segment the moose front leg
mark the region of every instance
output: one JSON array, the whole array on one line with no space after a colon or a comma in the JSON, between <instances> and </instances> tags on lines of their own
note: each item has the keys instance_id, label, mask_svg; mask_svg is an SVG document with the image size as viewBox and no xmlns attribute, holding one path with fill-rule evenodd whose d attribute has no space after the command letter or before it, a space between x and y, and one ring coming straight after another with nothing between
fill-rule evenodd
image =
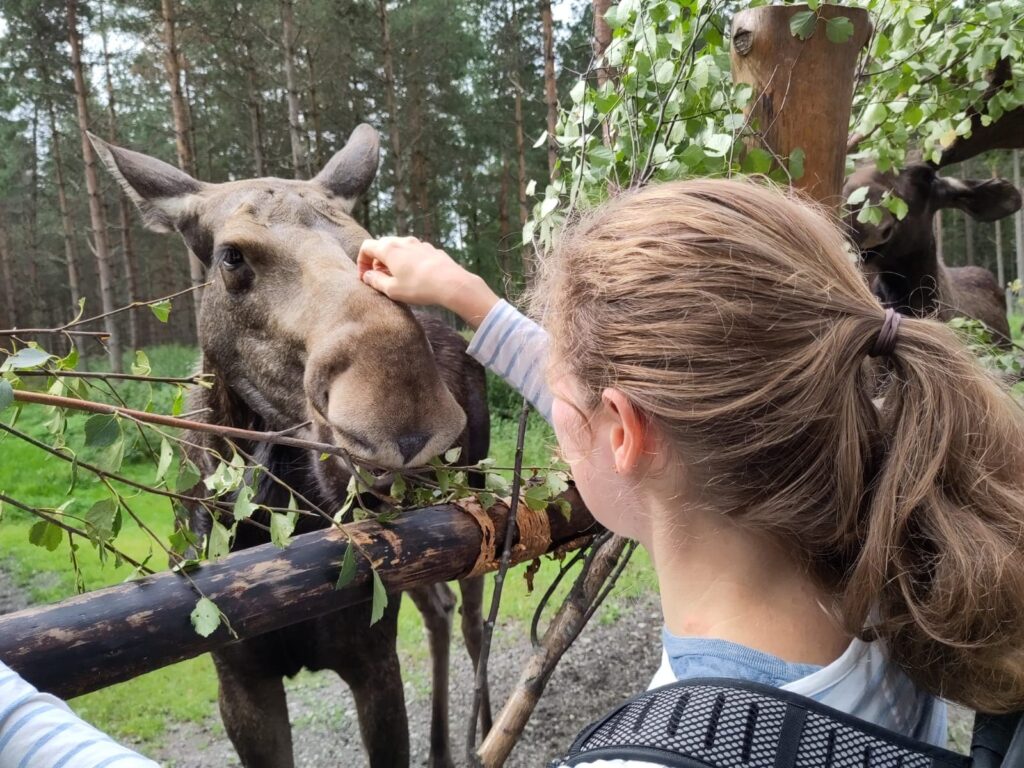
<instances>
[{"instance_id":1,"label":"moose front leg","mask_svg":"<svg viewBox=\"0 0 1024 768\"><path fill-rule=\"evenodd\" d=\"M319 620L317 634L322 655L315 668L332 668L351 689L355 701L363 744L367 752L369 768L406 768L410 761L409 731L400 666L396 648L398 615L401 595L392 595L382 617L375 624L370 625L370 604L365 603Z\"/></svg>"},{"instance_id":2,"label":"moose front leg","mask_svg":"<svg viewBox=\"0 0 1024 768\"><path fill-rule=\"evenodd\" d=\"M430 768L449 768L453 765L449 735L449 714L448 707L450 650L455 600L452 590L444 582L408 591L422 616L427 634L432 666L432 698L429 763Z\"/></svg>"},{"instance_id":3,"label":"moose front leg","mask_svg":"<svg viewBox=\"0 0 1024 768\"><path fill-rule=\"evenodd\" d=\"M266 672L266 667L258 663L257 657L245 642L212 653L220 683L219 698L220 709L225 728L245 768L293 768L294 763L291 733L282 676Z\"/></svg>"},{"instance_id":4,"label":"moose front leg","mask_svg":"<svg viewBox=\"0 0 1024 768\"><path fill-rule=\"evenodd\" d=\"M460 608L462 634L472 661L474 672L478 670L482 646L483 628L483 610L484 576L478 576L459 580L462 602ZM485 680L481 695L481 702L479 720L482 738L489 733L493 723L491 706L489 698L489 683Z\"/></svg>"}]
</instances>

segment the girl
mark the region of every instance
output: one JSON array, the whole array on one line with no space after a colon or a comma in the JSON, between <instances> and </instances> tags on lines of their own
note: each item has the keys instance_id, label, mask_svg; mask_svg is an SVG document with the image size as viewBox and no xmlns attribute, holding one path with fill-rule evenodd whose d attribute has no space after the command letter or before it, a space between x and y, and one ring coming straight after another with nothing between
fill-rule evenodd
<instances>
[{"instance_id":1,"label":"girl","mask_svg":"<svg viewBox=\"0 0 1024 768\"><path fill-rule=\"evenodd\" d=\"M1024 422L1019 405L982 369L948 328L932 320L903 318L878 306L838 229L821 211L752 181L695 180L654 186L620 195L567 228L552 256L541 263L530 302L540 326L521 315L438 249L408 237L364 242L358 263L364 282L401 302L444 305L478 329L469 352L516 387L551 422L582 496L596 518L613 531L636 539L649 551L658 579L664 616L664 663L653 684L694 677L736 677L790 690L904 735L942 746L946 741L946 698L988 712L1024 708ZM870 356L886 367L881 400L872 400L879 384Z\"/></svg>"}]
</instances>

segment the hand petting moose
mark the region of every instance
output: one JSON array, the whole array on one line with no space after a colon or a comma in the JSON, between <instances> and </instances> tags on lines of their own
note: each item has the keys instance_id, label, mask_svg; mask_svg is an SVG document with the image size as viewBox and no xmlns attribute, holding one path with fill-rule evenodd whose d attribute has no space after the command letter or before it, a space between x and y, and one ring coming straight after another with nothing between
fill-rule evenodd
<instances>
[{"instance_id":1,"label":"hand petting moose","mask_svg":"<svg viewBox=\"0 0 1024 768\"><path fill-rule=\"evenodd\" d=\"M1006 315L1004 289L989 270L975 266L953 268L945 266L938 254L933 228L934 213L944 208L958 208L981 222L990 222L1010 215L1022 208L1021 194L1013 185L1003 179L963 180L939 176L939 171L988 150L1024 147L1024 108L1018 108L985 127L978 111L972 114L972 131L946 149L937 163L914 161L898 173L879 171L874 163L858 167L845 183L843 194L845 200L865 186L868 194L856 202L846 220L852 239L861 252L862 266L877 296L884 304L908 315L934 315L943 320L960 315L980 320L990 329L997 344L1008 345L1011 335ZM900 197L909 208L902 221L880 206L881 221L874 224L857 222L857 214L864 205L878 205L885 192ZM982 102L986 102L1010 78L1009 62L1004 59L994 70ZM854 151L861 137L853 135L847 148Z\"/></svg>"},{"instance_id":2,"label":"hand petting moose","mask_svg":"<svg viewBox=\"0 0 1024 768\"><path fill-rule=\"evenodd\" d=\"M212 374L213 387L193 392L193 408L212 423L258 430L284 430L308 423L312 440L332 443L372 465L392 469L420 465L458 444L463 461L472 464L485 457L490 445L484 369L465 354L466 342L442 321L393 302L360 281L354 259L367 234L349 214L376 174L380 147L375 129L362 124L314 180L302 181L267 178L215 184L201 182L159 160L91 138L97 152L154 230L178 232L207 269L211 281L204 293L199 332L203 373ZM391 600L381 619L372 625L367 603L222 648L212 654L220 681L220 707L225 727L246 768L289 768L295 764L283 679L305 669L334 671L352 688L370 766L394 768L409 764L409 733L396 643L399 600ZM326 527L346 498L351 468L340 459L277 445L238 444L266 469L259 475L254 503L275 507L287 506L291 488L301 508L315 515L301 515L295 533ZM452 766L447 717L448 659L455 600L446 584L409 591L424 617L434 663L430 766ZM483 577L462 580L462 630L475 665L479 657L482 629ZM189 457L207 477L217 468L211 453L230 458L234 448L220 438L194 432L185 439L194 446ZM239 525L232 549L242 549L271 541L266 528ZM198 507L190 510L189 527L199 536L211 531L210 511ZM490 726L490 705L485 696L480 721L485 732Z\"/></svg>"}]
</instances>

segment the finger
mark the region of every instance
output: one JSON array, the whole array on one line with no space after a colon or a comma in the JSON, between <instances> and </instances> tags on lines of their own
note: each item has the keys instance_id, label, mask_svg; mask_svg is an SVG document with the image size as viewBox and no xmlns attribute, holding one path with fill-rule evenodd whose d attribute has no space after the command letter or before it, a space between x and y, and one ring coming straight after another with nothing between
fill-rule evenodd
<instances>
[{"instance_id":1,"label":"finger","mask_svg":"<svg viewBox=\"0 0 1024 768\"><path fill-rule=\"evenodd\" d=\"M376 270L366 271L362 276L363 282L385 295L390 297L390 292L396 281L395 277Z\"/></svg>"},{"instance_id":2,"label":"finger","mask_svg":"<svg viewBox=\"0 0 1024 768\"><path fill-rule=\"evenodd\" d=\"M377 259L375 253L378 247L378 241L371 239L367 239L361 243L357 258L358 275L361 279L365 272L372 269L374 264Z\"/></svg>"}]
</instances>

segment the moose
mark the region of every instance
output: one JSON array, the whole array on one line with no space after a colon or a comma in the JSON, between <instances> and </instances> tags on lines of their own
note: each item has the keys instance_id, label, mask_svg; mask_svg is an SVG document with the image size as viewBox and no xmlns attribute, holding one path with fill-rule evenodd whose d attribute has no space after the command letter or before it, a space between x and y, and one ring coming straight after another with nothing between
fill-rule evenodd
<instances>
[{"instance_id":1,"label":"moose","mask_svg":"<svg viewBox=\"0 0 1024 768\"><path fill-rule=\"evenodd\" d=\"M975 266L948 268L938 255L932 224L935 213L942 208L958 208L979 221L990 222L1011 215L1021 207L1021 194L1003 179L963 180L939 176L936 166L915 161L897 173L881 173L873 163L856 170L845 182L843 195L847 199L859 188L868 187L866 203L877 205L885 192L896 195L907 204L908 212L901 221L884 208L881 221L875 224L857 222L855 210L848 218L848 226L862 255L862 265L880 301L902 313L921 316L934 315L944 320L961 314L982 321L992 332L995 340L1004 342L1010 339L1003 289L989 270Z\"/></svg>"},{"instance_id":2,"label":"moose","mask_svg":"<svg viewBox=\"0 0 1024 768\"><path fill-rule=\"evenodd\" d=\"M192 393L194 407L208 423L258 430L304 430L311 440L335 444L366 465L392 470L419 466L457 445L466 464L480 461L490 448L484 369L465 354L466 344L458 333L434 316L409 311L359 281L354 258L367 234L349 214L376 175L380 142L373 127L361 124L316 177L308 181L267 178L214 184L202 182L157 159L90 137L99 156L154 231L176 231L207 268L210 281L202 299L199 333L202 372L212 375L213 387ZM246 768L288 768L295 764L283 679L303 669L335 671L352 690L370 766L392 768L409 763L409 733L396 641L399 600L391 599L381 619L371 626L369 605L363 604L234 644L212 653L220 683L219 704L226 730ZM293 497L306 513L299 516L296 534L325 527L345 502L353 465L341 458L278 445L236 444L263 468L255 477L255 503L281 509ZM432 654L433 680L430 766L452 766L447 717L448 659L455 600L446 584L409 591L424 619ZM479 659L482 631L483 577L461 580L463 636L475 667ZM190 457L206 477L234 449L219 437L194 432L187 436ZM255 513L256 525L238 525L233 550L270 542L266 519ZM199 505L189 510L189 527L198 537L210 533L212 514ZM485 694L480 724L485 731L491 726L490 707Z\"/></svg>"},{"instance_id":3,"label":"moose","mask_svg":"<svg viewBox=\"0 0 1024 768\"><path fill-rule=\"evenodd\" d=\"M852 206L846 222L851 238L860 251L863 269L877 296L885 305L907 315L933 315L944 321L961 314L984 322L1000 345L1009 343L1011 336L1005 310L1003 289L989 270L974 266L948 268L938 255L932 224L935 213L944 208L959 208L978 221L991 222L1010 215L1022 208L1021 193L1012 185L1003 179L963 180L939 176L939 171L991 149L1024 148L1024 107L1019 107L995 120L982 120L982 108L1002 89L1012 85L1011 60L1002 58L992 70L978 107L968 111L972 129L945 148L937 162L923 162L917 157L898 173L880 171L874 163L861 165L845 182L842 199L847 200L860 188L867 187L866 199ZM876 224L857 222L857 215L862 205L878 205L885 193L896 195L907 204L908 211L901 220L882 207L881 221ZM848 141L847 152L854 151L864 136L854 133Z\"/></svg>"}]
</instances>

